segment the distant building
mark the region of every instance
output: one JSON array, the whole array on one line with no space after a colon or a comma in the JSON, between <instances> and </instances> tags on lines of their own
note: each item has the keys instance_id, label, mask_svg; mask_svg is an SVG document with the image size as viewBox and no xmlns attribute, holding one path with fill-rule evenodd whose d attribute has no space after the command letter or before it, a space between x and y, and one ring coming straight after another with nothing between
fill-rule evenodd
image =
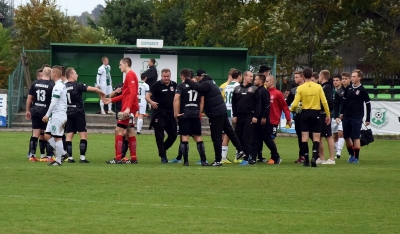
<instances>
[{"instance_id":1,"label":"distant building","mask_svg":"<svg viewBox=\"0 0 400 234\"><path fill-rule=\"evenodd\" d=\"M2 23L5 19L5 18L0 12L0 23Z\"/></svg>"}]
</instances>

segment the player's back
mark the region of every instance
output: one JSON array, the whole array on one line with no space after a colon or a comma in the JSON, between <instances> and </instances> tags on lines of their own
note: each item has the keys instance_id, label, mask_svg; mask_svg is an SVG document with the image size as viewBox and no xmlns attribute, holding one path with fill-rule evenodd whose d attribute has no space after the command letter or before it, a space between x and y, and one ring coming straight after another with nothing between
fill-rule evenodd
<instances>
[{"instance_id":1,"label":"player's back","mask_svg":"<svg viewBox=\"0 0 400 234\"><path fill-rule=\"evenodd\" d=\"M145 102L145 97L147 93L149 90L149 85L143 81L139 81L138 88L138 95L139 103L144 102Z\"/></svg>"},{"instance_id":2,"label":"player's back","mask_svg":"<svg viewBox=\"0 0 400 234\"><path fill-rule=\"evenodd\" d=\"M227 108L228 116L228 117L232 117L232 99L235 87L239 86L241 84L235 81L233 81L226 85L225 90L225 103Z\"/></svg>"},{"instance_id":3,"label":"player's back","mask_svg":"<svg viewBox=\"0 0 400 234\"><path fill-rule=\"evenodd\" d=\"M43 117L46 113L49 107L51 101L52 93L53 88L55 84L52 80L36 80L32 85L30 91L29 89L29 94L33 96L33 104L31 110L31 115L34 116L39 116Z\"/></svg>"},{"instance_id":4,"label":"player's back","mask_svg":"<svg viewBox=\"0 0 400 234\"><path fill-rule=\"evenodd\" d=\"M302 104L302 109L305 110L321 110L321 94L324 95L321 85L317 84L313 82L309 81L310 82L306 82L298 87L297 90L297 94L301 96L300 97Z\"/></svg>"},{"instance_id":5,"label":"player's back","mask_svg":"<svg viewBox=\"0 0 400 234\"><path fill-rule=\"evenodd\" d=\"M53 114L66 114L67 110L67 90L65 85L62 81L61 79L56 82L55 81L55 85L53 89L52 96L56 98L59 98L59 101L55 107L53 111Z\"/></svg>"},{"instance_id":6,"label":"player's back","mask_svg":"<svg viewBox=\"0 0 400 234\"><path fill-rule=\"evenodd\" d=\"M87 86L88 85L77 82L68 82L65 84L67 91L67 113L68 115L73 114L79 112L84 112L83 102L82 95L83 92L86 92L87 88Z\"/></svg>"},{"instance_id":7,"label":"player's back","mask_svg":"<svg viewBox=\"0 0 400 234\"><path fill-rule=\"evenodd\" d=\"M191 89L189 85L185 83L182 83L178 85L177 89L177 93L181 93L180 100L180 113L184 113L184 115L180 118L198 118L200 114L199 110L200 106L201 98L202 95L197 91L193 89Z\"/></svg>"}]
</instances>

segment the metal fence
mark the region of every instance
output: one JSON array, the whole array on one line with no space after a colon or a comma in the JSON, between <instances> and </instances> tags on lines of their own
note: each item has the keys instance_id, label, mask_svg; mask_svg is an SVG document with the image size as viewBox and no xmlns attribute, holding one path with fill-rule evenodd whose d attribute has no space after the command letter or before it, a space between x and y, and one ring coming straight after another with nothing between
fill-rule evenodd
<instances>
[{"instance_id":1,"label":"metal fence","mask_svg":"<svg viewBox=\"0 0 400 234\"><path fill-rule=\"evenodd\" d=\"M21 59L18 63L16 68L10 76L9 74L8 87L8 110L7 127L10 128L12 127L12 123L14 119L16 113L20 110L22 105L23 105L24 89L24 71L23 60Z\"/></svg>"}]
</instances>

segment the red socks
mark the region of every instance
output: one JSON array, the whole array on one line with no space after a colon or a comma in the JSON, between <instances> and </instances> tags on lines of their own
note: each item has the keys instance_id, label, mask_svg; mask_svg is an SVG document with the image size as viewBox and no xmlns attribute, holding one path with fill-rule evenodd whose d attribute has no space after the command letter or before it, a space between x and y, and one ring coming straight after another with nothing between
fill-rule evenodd
<instances>
[{"instance_id":1,"label":"red socks","mask_svg":"<svg viewBox=\"0 0 400 234\"><path fill-rule=\"evenodd\" d=\"M119 135L116 135L115 138L115 155L116 155L115 159L118 161L122 160L121 159L122 152L123 140L123 136Z\"/></svg>"},{"instance_id":2,"label":"red socks","mask_svg":"<svg viewBox=\"0 0 400 234\"><path fill-rule=\"evenodd\" d=\"M137 144L136 138L134 135L133 137L129 137L128 139L129 143L129 148L130 152L131 160L137 160L136 152Z\"/></svg>"}]
</instances>

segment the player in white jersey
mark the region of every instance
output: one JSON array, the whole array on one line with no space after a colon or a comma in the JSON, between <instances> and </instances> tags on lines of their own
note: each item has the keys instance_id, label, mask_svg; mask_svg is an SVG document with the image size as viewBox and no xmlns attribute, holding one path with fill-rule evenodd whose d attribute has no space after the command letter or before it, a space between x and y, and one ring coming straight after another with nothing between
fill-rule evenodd
<instances>
[{"instance_id":1,"label":"player in white jersey","mask_svg":"<svg viewBox=\"0 0 400 234\"><path fill-rule=\"evenodd\" d=\"M242 79L242 72L236 69L231 72L232 80L231 82L227 84L222 92L224 92L224 97L227 109L227 112L228 118L232 126L232 98L235 87L240 85L240 83ZM228 152L229 138L224 133L223 137L222 148L222 161L220 161L224 164L230 164L231 162L227 157ZM239 163L239 161L235 159L234 163Z\"/></svg>"},{"instance_id":2,"label":"player in white jersey","mask_svg":"<svg viewBox=\"0 0 400 234\"><path fill-rule=\"evenodd\" d=\"M53 88L51 102L48 110L46 114L42 119L43 122L48 122L46 129L46 133L45 138L49 143L56 151L56 160L48 165L50 166L60 166L63 158L68 158L68 154L64 150L62 139L62 137L64 134L65 125L67 121L67 90L65 85L62 81L62 71L61 67L57 66L53 66L51 73L51 77L55 84Z\"/></svg>"},{"instance_id":3,"label":"player in white jersey","mask_svg":"<svg viewBox=\"0 0 400 234\"><path fill-rule=\"evenodd\" d=\"M102 59L103 65L99 67L96 79L96 85L106 96L111 94L113 90L112 85L112 81L110 72L111 70L108 57L102 57ZM104 110L104 104L102 100L100 99L101 114L105 115L106 114ZM112 110L112 103L108 103L108 114L115 114Z\"/></svg>"},{"instance_id":4,"label":"player in white jersey","mask_svg":"<svg viewBox=\"0 0 400 234\"><path fill-rule=\"evenodd\" d=\"M140 134L143 124L143 118L145 113L146 115L146 110L147 102L145 99L147 93L150 89L148 84L146 82L147 78L146 73L142 73L141 76L141 81L139 81L138 88L138 93L139 109L138 113L139 115L137 121L137 134Z\"/></svg>"}]
</instances>

